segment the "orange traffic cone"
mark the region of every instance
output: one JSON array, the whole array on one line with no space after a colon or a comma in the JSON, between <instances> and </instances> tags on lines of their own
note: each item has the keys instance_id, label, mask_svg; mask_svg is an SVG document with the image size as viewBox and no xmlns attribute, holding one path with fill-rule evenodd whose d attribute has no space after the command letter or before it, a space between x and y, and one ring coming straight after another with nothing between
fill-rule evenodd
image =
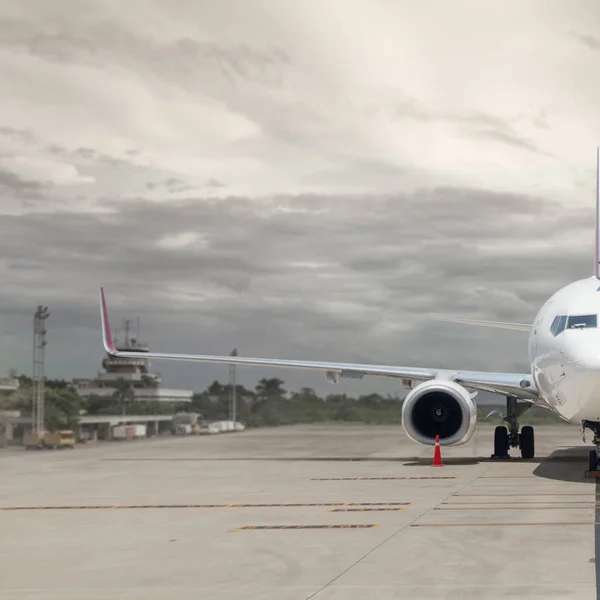
<instances>
[{"instance_id":1,"label":"orange traffic cone","mask_svg":"<svg viewBox=\"0 0 600 600\"><path fill-rule=\"evenodd\" d=\"M440 444L439 435L436 435L435 444L434 457L432 465L434 467L441 467L445 465L442 462Z\"/></svg>"}]
</instances>

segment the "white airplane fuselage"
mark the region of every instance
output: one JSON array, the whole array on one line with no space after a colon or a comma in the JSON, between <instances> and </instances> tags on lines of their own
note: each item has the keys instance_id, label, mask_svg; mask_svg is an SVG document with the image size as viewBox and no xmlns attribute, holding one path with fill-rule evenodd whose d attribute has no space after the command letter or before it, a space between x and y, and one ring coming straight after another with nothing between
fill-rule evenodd
<instances>
[{"instance_id":1,"label":"white airplane fuselage","mask_svg":"<svg viewBox=\"0 0 600 600\"><path fill-rule=\"evenodd\" d=\"M579 424L583 421L600 421L600 331L598 327L600 318L600 280L595 276L576 281L560 289L545 303L536 316L529 338L529 356L533 378L542 401L566 420Z\"/></svg>"}]
</instances>

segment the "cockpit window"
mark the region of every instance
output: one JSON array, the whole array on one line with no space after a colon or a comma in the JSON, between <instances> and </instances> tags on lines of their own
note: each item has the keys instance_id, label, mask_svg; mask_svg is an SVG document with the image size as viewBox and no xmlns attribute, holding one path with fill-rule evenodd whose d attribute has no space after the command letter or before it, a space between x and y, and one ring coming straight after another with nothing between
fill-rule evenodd
<instances>
[{"instance_id":1,"label":"cockpit window","mask_svg":"<svg viewBox=\"0 0 600 600\"><path fill-rule=\"evenodd\" d=\"M567 329L582 328L597 328L597 315L572 315L568 317Z\"/></svg>"},{"instance_id":2,"label":"cockpit window","mask_svg":"<svg viewBox=\"0 0 600 600\"><path fill-rule=\"evenodd\" d=\"M551 326L551 331L552 335L556 337L558 335L564 330L567 322L567 315L559 315L555 317Z\"/></svg>"}]
</instances>

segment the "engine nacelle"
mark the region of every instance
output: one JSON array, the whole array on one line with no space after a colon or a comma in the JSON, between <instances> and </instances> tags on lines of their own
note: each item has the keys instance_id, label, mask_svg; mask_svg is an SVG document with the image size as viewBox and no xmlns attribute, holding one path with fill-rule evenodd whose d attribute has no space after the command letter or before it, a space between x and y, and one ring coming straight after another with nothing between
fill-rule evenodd
<instances>
[{"instance_id":1,"label":"engine nacelle","mask_svg":"<svg viewBox=\"0 0 600 600\"><path fill-rule=\"evenodd\" d=\"M477 421L477 409L470 393L462 386L455 382L448 380L438 380L434 379L417 385L405 398L402 409L402 427L409 438L416 442L427 445L434 445L436 435L440 436L440 445L457 445L466 443L475 432Z\"/></svg>"}]
</instances>

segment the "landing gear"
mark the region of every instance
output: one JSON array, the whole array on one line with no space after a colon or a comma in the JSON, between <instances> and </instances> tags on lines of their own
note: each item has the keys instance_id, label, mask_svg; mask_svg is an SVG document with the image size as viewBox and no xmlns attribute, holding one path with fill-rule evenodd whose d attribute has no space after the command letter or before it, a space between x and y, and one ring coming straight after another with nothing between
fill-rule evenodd
<instances>
[{"instance_id":1,"label":"landing gear","mask_svg":"<svg viewBox=\"0 0 600 600\"><path fill-rule=\"evenodd\" d=\"M518 403L515 397L509 396L507 399L507 414L503 417L509 426L500 426L496 427L494 435L494 453L491 458L498 459L509 459L509 448L520 448L522 459L528 459L534 458L535 454L534 431L532 426L523 426L519 434L518 419L531 405L528 403Z\"/></svg>"},{"instance_id":2,"label":"landing gear","mask_svg":"<svg viewBox=\"0 0 600 600\"><path fill-rule=\"evenodd\" d=\"M507 428L504 426L498 426L495 428L494 439L494 451L493 458L509 458L508 452L509 448L509 440Z\"/></svg>"},{"instance_id":3,"label":"landing gear","mask_svg":"<svg viewBox=\"0 0 600 600\"><path fill-rule=\"evenodd\" d=\"M598 454L596 449L594 449L589 452L588 470L594 472L598 470Z\"/></svg>"},{"instance_id":4,"label":"landing gear","mask_svg":"<svg viewBox=\"0 0 600 600\"><path fill-rule=\"evenodd\" d=\"M523 459L530 459L534 458L535 453L534 432L533 427L529 426L524 426L521 428L520 439L520 445L521 455Z\"/></svg>"},{"instance_id":5,"label":"landing gear","mask_svg":"<svg viewBox=\"0 0 600 600\"><path fill-rule=\"evenodd\" d=\"M581 426L583 440L585 443L585 429L588 428L594 433L593 443L595 448L589 451L588 466L588 472L597 472L600 461L600 423L596 422L583 421Z\"/></svg>"}]
</instances>

